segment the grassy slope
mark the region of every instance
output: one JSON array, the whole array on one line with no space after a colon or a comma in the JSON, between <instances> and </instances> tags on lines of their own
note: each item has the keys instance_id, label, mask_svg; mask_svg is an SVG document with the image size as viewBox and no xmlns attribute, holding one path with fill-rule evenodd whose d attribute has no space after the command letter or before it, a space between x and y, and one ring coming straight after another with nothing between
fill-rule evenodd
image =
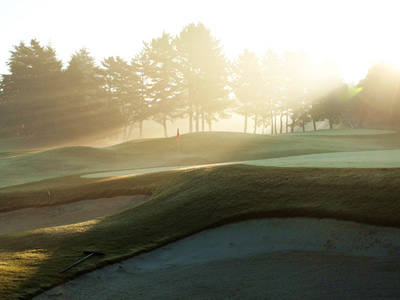
<instances>
[{"instance_id":1,"label":"grassy slope","mask_svg":"<svg viewBox=\"0 0 400 300\"><path fill-rule=\"evenodd\" d=\"M208 228L243 219L271 216L294 216L331 217L382 225L400 226L400 173L398 169L348 169L272 168L242 165L229 165L108 179L84 179L74 175L15 186L0 188L0 210L7 210L19 207L49 205L80 200L141 193L154 194L149 201L135 208L110 216L79 224L37 230L5 235L0 235L0 298L27 298L47 288L107 263L118 261ZM334 151L351 151L381 148L385 149L398 146L398 135L329 138L301 137L288 138L216 133L183 136L182 140L183 156L187 159L195 160L206 159L211 163L227 155L226 160L273 157L279 155L317 153L330 149ZM177 141L168 148L166 144L169 140L153 140L147 142L132 142L105 149L98 149L99 165L103 166L110 152L129 159L133 153L141 156L141 163L147 163L143 158L151 159L160 155L159 149L163 150L165 160L173 160L172 153ZM83 250L102 251L108 253L104 259L93 258L63 274L58 272L81 258ZM65 151L77 159L93 148L69 148L50 151L42 158L54 160ZM52 190L52 197L47 197L47 190ZM155 152L149 152L150 145ZM84 163L87 156L79 162ZM23 155L38 155L42 153ZM194 142L200 138L201 142Z\"/></svg>"},{"instance_id":2,"label":"grassy slope","mask_svg":"<svg viewBox=\"0 0 400 300\"><path fill-rule=\"evenodd\" d=\"M180 143L181 165L201 164L247 160L271 158L320 153L390 149L400 148L400 133L376 135L342 136L294 135L281 135L277 136L214 132L182 135ZM178 164L177 144L175 138L144 140L130 142L107 148L75 147L63 148L0 159L0 187L62 176L100 171L129 169L166 166L173 166Z\"/></svg>"}]
</instances>

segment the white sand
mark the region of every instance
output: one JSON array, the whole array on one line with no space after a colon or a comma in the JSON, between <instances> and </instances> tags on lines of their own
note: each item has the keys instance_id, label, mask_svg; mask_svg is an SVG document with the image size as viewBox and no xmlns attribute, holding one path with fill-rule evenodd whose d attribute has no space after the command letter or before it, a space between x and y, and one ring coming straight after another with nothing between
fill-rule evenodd
<instances>
[{"instance_id":1,"label":"white sand","mask_svg":"<svg viewBox=\"0 0 400 300\"><path fill-rule=\"evenodd\" d=\"M105 198L90 200L85 200L63 205L51 206L36 208L26 208L3 213L0 213L0 234L4 234L41 228L65 225L88 221L94 219L107 215L113 214L128 208L134 207L150 197L146 195L139 195L135 196L122 196L110 198Z\"/></svg>"},{"instance_id":2,"label":"white sand","mask_svg":"<svg viewBox=\"0 0 400 300\"><path fill-rule=\"evenodd\" d=\"M280 219L252 220L205 231L161 248L114 265L109 266L82 276L70 282L47 291L34 299L49 299L55 297L66 299L192 299L260 298L270 297L289 298L368 298L372 297L393 298L400 295L398 280L400 273L400 228L385 228L329 219L320 220L303 218Z\"/></svg>"}]
</instances>

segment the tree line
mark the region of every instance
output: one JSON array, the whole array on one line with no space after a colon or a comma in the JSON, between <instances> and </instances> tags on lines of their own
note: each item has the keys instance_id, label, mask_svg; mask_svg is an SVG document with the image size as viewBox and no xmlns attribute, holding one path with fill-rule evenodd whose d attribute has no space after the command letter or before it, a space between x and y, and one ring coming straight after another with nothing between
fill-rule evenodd
<instances>
[{"instance_id":1,"label":"tree line","mask_svg":"<svg viewBox=\"0 0 400 300\"><path fill-rule=\"evenodd\" d=\"M138 128L142 137L144 120L153 120L161 125L167 137L167 122L183 119L188 122L189 132L211 130L216 121L228 118L234 113L243 116L243 131L248 133L250 119L255 134L260 127L264 133L268 127L271 133L293 132L296 126L305 130L307 123L312 123L316 131L318 121L327 121L330 127L343 123L354 128L370 125L398 125L400 118L399 71L382 63L372 67L366 77L357 86L349 86L344 82L336 65L328 61L315 65L304 51L279 54L269 49L261 58L251 51L245 50L233 61L229 61L225 56L219 40L212 36L210 30L202 24L188 24L175 38L165 32L159 37L143 43L143 49L128 62L119 56L104 58L98 66L86 48L82 48L74 53L65 68L57 57L56 52L51 46L42 46L35 38L28 44L23 42L13 47L8 64L10 74L2 76L0 84L0 137L33 136L82 136L120 129L124 129L125 136L129 137L133 128Z\"/></svg>"}]
</instances>

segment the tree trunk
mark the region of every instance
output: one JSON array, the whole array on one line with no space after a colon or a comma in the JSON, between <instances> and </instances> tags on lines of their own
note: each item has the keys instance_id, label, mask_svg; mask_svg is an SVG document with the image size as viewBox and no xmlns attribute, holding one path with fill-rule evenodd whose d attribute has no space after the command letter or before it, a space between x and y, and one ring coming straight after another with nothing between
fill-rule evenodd
<instances>
[{"instance_id":1,"label":"tree trunk","mask_svg":"<svg viewBox=\"0 0 400 300\"><path fill-rule=\"evenodd\" d=\"M283 113L281 110L280 119L280 134L282 134L283 130Z\"/></svg>"},{"instance_id":2,"label":"tree trunk","mask_svg":"<svg viewBox=\"0 0 400 300\"><path fill-rule=\"evenodd\" d=\"M295 123L294 125L294 121L292 118L292 124L290 125L291 129L291 133L295 132L294 131Z\"/></svg>"},{"instance_id":3,"label":"tree trunk","mask_svg":"<svg viewBox=\"0 0 400 300\"><path fill-rule=\"evenodd\" d=\"M289 118L289 114L287 111L286 116L286 133L288 133L289 124L288 123Z\"/></svg>"},{"instance_id":4,"label":"tree trunk","mask_svg":"<svg viewBox=\"0 0 400 300\"><path fill-rule=\"evenodd\" d=\"M124 127L122 141L123 139L123 142L127 141L127 127L129 126L125 125Z\"/></svg>"},{"instance_id":5,"label":"tree trunk","mask_svg":"<svg viewBox=\"0 0 400 300\"><path fill-rule=\"evenodd\" d=\"M202 130L204 133L205 127L205 116L204 109L202 109L202 117L201 115L202 121Z\"/></svg>"},{"instance_id":6,"label":"tree trunk","mask_svg":"<svg viewBox=\"0 0 400 300\"><path fill-rule=\"evenodd\" d=\"M353 121L352 117L349 117L349 119L351 126L352 129L355 129L355 125Z\"/></svg>"},{"instance_id":7,"label":"tree trunk","mask_svg":"<svg viewBox=\"0 0 400 300\"><path fill-rule=\"evenodd\" d=\"M273 119L273 112L271 109L270 125L271 123L271 134L275 133L274 132Z\"/></svg>"},{"instance_id":8,"label":"tree trunk","mask_svg":"<svg viewBox=\"0 0 400 300\"><path fill-rule=\"evenodd\" d=\"M332 119L329 119L329 124L331 131L333 128L333 124Z\"/></svg>"},{"instance_id":9,"label":"tree trunk","mask_svg":"<svg viewBox=\"0 0 400 300\"><path fill-rule=\"evenodd\" d=\"M277 120L277 116L274 111L274 130L275 134L277 134L277 130L276 126Z\"/></svg>"},{"instance_id":10,"label":"tree trunk","mask_svg":"<svg viewBox=\"0 0 400 300\"><path fill-rule=\"evenodd\" d=\"M191 134L193 131L193 108L191 104L189 104L189 130Z\"/></svg>"},{"instance_id":11,"label":"tree trunk","mask_svg":"<svg viewBox=\"0 0 400 300\"><path fill-rule=\"evenodd\" d=\"M258 116L256 113L255 119L254 128L254 132L252 133L256 134L257 128Z\"/></svg>"},{"instance_id":12,"label":"tree trunk","mask_svg":"<svg viewBox=\"0 0 400 300\"><path fill-rule=\"evenodd\" d=\"M196 127L196 132L199 132L199 108L197 104L196 106L196 110L195 114L196 113L195 117Z\"/></svg>"},{"instance_id":13,"label":"tree trunk","mask_svg":"<svg viewBox=\"0 0 400 300\"><path fill-rule=\"evenodd\" d=\"M316 124L315 120L313 119L312 118L313 123L314 131L317 131Z\"/></svg>"},{"instance_id":14,"label":"tree trunk","mask_svg":"<svg viewBox=\"0 0 400 300\"><path fill-rule=\"evenodd\" d=\"M143 133L143 123L142 119L139 123L139 138L142 139Z\"/></svg>"},{"instance_id":15,"label":"tree trunk","mask_svg":"<svg viewBox=\"0 0 400 300\"><path fill-rule=\"evenodd\" d=\"M192 99L193 95L193 89L190 82L189 81L188 92L188 97L189 117L189 132L192 133L193 131L193 103Z\"/></svg>"},{"instance_id":16,"label":"tree trunk","mask_svg":"<svg viewBox=\"0 0 400 300\"><path fill-rule=\"evenodd\" d=\"M127 137L128 142L130 140L131 140L132 131L133 131L134 124L130 124L129 131Z\"/></svg>"},{"instance_id":17,"label":"tree trunk","mask_svg":"<svg viewBox=\"0 0 400 300\"><path fill-rule=\"evenodd\" d=\"M168 137L167 128L167 121L165 115L163 118L163 123L164 133L165 137Z\"/></svg>"},{"instance_id":18,"label":"tree trunk","mask_svg":"<svg viewBox=\"0 0 400 300\"><path fill-rule=\"evenodd\" d=\"M249 103L245 102L245 118L244 129L244 133L248 132L247 131L248 114L248 104Z\"/></svg>"}]
</instances>

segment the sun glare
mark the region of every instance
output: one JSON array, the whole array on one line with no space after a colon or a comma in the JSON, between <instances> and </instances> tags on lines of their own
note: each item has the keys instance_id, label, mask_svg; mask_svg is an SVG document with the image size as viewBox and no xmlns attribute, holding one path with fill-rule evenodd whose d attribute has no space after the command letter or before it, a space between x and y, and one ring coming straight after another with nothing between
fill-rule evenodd
<instances>
[{"instance_id":1,"label":"sun glare","mask_svg":"<svg viewBox=\"0 0 400 300\"><path fill-rule=\"evenodd\" d=\"M395 68L398 69L400 69L400 52L396 52L398 53L389 53L389 55L383 59L383 61Z\"/></svg>"}]
</instances>

